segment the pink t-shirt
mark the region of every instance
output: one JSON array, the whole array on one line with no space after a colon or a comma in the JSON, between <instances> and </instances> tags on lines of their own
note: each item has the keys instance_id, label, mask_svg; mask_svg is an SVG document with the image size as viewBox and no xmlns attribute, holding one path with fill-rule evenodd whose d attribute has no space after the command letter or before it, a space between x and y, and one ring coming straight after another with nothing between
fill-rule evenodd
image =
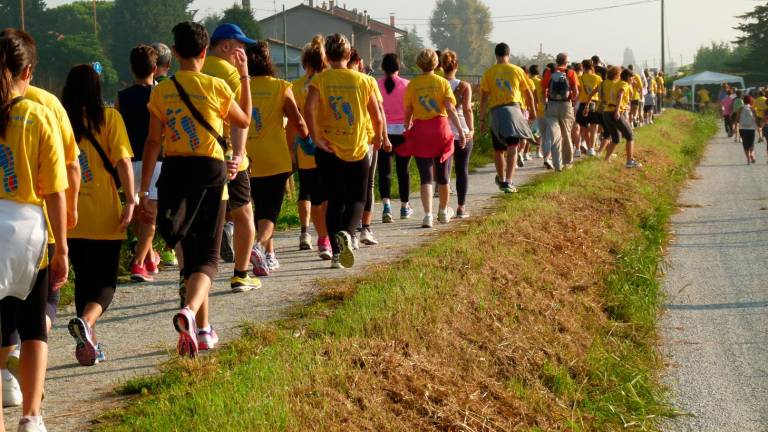
<instances>
[{"instance_id":1,"label":"pink t-shirt","mask_svg":"<svg viewBox=\"0 0 768 432\"><path fill-rule=\"evenodd\" d=\"M388 93L385 86L386 77L378 80L378 85L383 98L383 105L388 125L401 125L404 123L405 111L404 97L409 81L398 76L391 77L395 83L395 87L391 93Z\"/></svg>"},{"instance_id":2,"label":"pink t-shirt","mask_svg":"<svg viewBox=\"0 0 768 432\"><path fill-rule=\"evenodd\" d=\"M734 100L731 96L727 96L721 100L721 103L723 115L730 116L733 112L733 106Z\"/></svg>"}]
</instances>

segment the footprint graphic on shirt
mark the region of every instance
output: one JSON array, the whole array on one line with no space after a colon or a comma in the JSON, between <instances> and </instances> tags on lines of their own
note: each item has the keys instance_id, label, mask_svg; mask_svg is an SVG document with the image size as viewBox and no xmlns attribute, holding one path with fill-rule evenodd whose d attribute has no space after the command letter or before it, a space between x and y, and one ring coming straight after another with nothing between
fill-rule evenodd
<instances>
[{"instance_id":1,"label":"footprint graphic on shirt","mask_svg":"<svg viewBox=\"0 0 768 432\"><path fill-rule=\"evenodd\" d=\"M13 152L8 146L0 144L0 167L3 171L3 187L6 193L14 192L18 190L18 180L15 171L15 165Z\"/></svg>"},{"instance_id":2,"label":"footprint graphic on shirt","mask_svg":"<svg viewBox=\"0 0 768 432\"><path fill-rule=\"evenodd\" d=\"M79 162L81 169L81 179L83 183L89 183L93 181L93 173L89 165L89 161L87 155L81 151L78 157Z\"/></svg>"},{"instance_id":3,"label":"footprint graphic on shirt","mask_svg":"<svg viewBox=\"0 0 768 432\"><path fill-rule=\"evenodd\" d=\"M418 101L419 99L419 102L422 106L427 112L430 112L431 110L430 106L427 103L426 96L419 96Z\"/></svg>"},{"instance_id":4,"label":"footprint graphic on shirt","mask_svg":"<svg viewBox=\"0 0 768 432\"><path fill-rule=\"evenodd\" d=\"M342 106L342 110L345 114L347 117L347 121L349 126L353 126L355 119L354 114L352 111L351 105L347 102L343 102Z\"/></svg>"},{"instance_id":5,"label":"footprint graphic on shirt","mask_svg":"<svg viewBox=\"0 0 768 432\"><path fill-rule=\"evenodd\" d=\"M342 117L340 111L339 113L337 102L341 101L341 97L330 96L329 98L329 102L332 110L334 114L334 118L337 120L341 120Z\"/></svg>"},{"instance_id":6,"label":"footprint graphic on shirt","mask_svg":"<svg viewBox=\"0 0 768 432\"><path fill-rule=\"evenodd\" d=\"M440 112L440 108L436 100L430 98L429 102L429 106L437 113Z\"/></svg>"},{"instance_id":7,"label":"footprint graphic on shirt","mask_svg":"<svg viewBox=\"0 0 768 432\"><path fill-rule=\"evenodd\" d=\"M193 151L200 147L201 143L200 139L197 133L195 122L188 116L184 116L181 121L182 128L189 137L189 146Z\"/></svg>"},{"instance_id":8,"label":"footprint graphic on shirt","mask_svg":"<svg viewBox=\"0 0 768 432\"><path fill-rule=\"evenodd\" d=\"M504 87L510 92L512 92L512 89L510 81L506 80L503 80L504 84Z\"/></svg>"},{"instance_id":9,"label":"footprint graphic on shirt","mask_svg":"<svg viewBox=\"0 0 768 432\"><path fill-rule=\"evenodd\" d=\"M261 113L259 108L255 107L252 110L252 115L254 122L254 126L257 132L261 131L263 127L263 122Z\"/></svg>"},{"instance_id":10,"label":"footprint graphic on shirt","mask_svg":"<svg viewBox=\"0 0 768 432\"><path fill-rule=\"evenodd\" d=\"M179 141L181 138L180 134L177 128L177 121L176 116L182 111L181 109L173 110L169 108L166 111L166 115L168 118L168 126L171 131L170 137L172 142Z\"/></svg>"}]
</instances>

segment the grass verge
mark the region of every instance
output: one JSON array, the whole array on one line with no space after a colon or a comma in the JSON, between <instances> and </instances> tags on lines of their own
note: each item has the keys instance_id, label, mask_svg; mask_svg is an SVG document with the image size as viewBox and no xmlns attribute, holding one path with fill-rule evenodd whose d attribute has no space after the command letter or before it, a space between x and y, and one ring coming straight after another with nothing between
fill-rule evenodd
<instances>
[{"instance_id":1,"label":"grass verge","mask_svg":"<svg viewBox=\"0 0 768 432\"><path fill-rule=\"evenodd\" d=\"M466 224L411 253L401 262L372 269L364 276L327 285L316 303L295 310L288 319L272 324L246 326L243 336L211 356L196 360L172 360L158 376L131 380L120 392L141 394L128 407L99 418L95 428L106 431L145 430L582 430L654 429L659 418L671 414L655 373L661 366L655 347L655 322L660 300L658 279L666 226L680 187L701 156L705 143L717 129L713 119L670 110L654 126L638 131L641 170L628 171L619 162L587 161L559 175L544 175L513 196L503 197L495 214Z\"/></svg>"}]
</instances>

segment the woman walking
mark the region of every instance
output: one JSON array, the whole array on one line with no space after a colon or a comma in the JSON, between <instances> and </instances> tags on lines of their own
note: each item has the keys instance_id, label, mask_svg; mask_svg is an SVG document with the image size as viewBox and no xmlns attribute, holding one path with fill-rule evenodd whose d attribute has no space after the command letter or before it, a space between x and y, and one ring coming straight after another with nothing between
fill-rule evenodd
<instances>
[{"instance_id":1,"label":"woman walking","mask_svg":"<svg viewBox=\"0 0 768 432\"><path fill-rule=\"evenodd\" d=\"M383 204L382 223L391 223L393 219L391 204L392 170L392 160L395 159L395 168L397 175L400 206L400 219L407 219L412 216L413 210L409 205L410 183L409 165L411 157L407 155L401 155L398 149L405 141L404 135L405 129L404 123L405 117L404 98L409 81L399 76L400 66L400 60L397 54L389 53L383 57L381 66L386 76L378 81L379 89L382 95L384 112L387 119L387 129L384 137L385 143L392 147L392 151L381 149L378 156L379 190Z\"/></svg>"},{"instance_id":2,"label":"woman walking","mask_svg":"<svg viewBox=\"0 0 768 432\"><path fill-rule=\"evenodd\" d=\"M132 219L134 208L137 204L134 191L133 171L131 161L133 154L123 119L117 110L105 107L102 96L99 76L90 65L80 65L70 69L63 91L62 102L68 114L79 147L82 172L81 186L78 204L79 224L68 231L69 245L69 255L75 274L75 295L76 317L69 321L68 329L76 343L75 356L81 365L90 366L106 360L104 351L96 336L95 325L111 304L116 288L122 242L126 237L126 230ZM119 191L121 183L125 197L125 205L121 204Z\"/></svg>"},{"instance_id":3,"label":"woman walking","mask_svg":"<svg viewBox=\"0 0 768 432\"><path fill-rule=\"evenodd\" d=\"M382 138L382 120L375 95L365 76L358 72L347 69L351 47L345 36L337 33L326 37L325 50L331 68L315 76L311 82L305 109L309 130L317 149L315 157L328 188L327 226L332 238L333 257L332 268L348 268L354 265L355 258L351 246L351 235L361 220L365 204L369 167L369 143L373 142L375 151L380 147ZM374 135L371 139L366 128L366 116L370 116Z\"/></svg>"},{"instance_id":4,"label":"woman walking","mask_svg":"<svg viewBox=\"0 0 768 432\"><path fill-rule=\"evenodd\" d=\"M449 81L451 88L456 99L457 116L465 136L465 141L463 145L457 139L460 135L459 131L452 124L452 130L454 137L454 166L456 174L456 188L458 203L455 217L462 218L469 218L469 213L466 209L466 198L468 190L469 176L469 163L473 147L474 121L472 107L472 89L469 83L456 78L459 64L458 57L455 52L448 50L442 53L441 61L445 74L445 79ZM529 109L536 109L535 106Z\"/></svg>"},{"instance_id":5,"label":"woman walking","mask_svg":"<svg viewBox=\"0 0 768 432\"><path fill-rule=\"evenodd\" d=\"M753 97L748 95L743 98L743 106L735 113L739 120L740 135L742 142L744 152L747 160L747 164L752 164L756 162L754 146L755 147L756 132L758 128L757 120L758 118L755 107L753 105Z\"/></svg>"},{"instance_id":6,"label":"woman walking","mask_svg":"<svg viewBox=\"0 0 768 432\"><path fill-rule=\"evenodd\" d=\"M56 120L49 110L23 97L29 88L36 62L36 47L33 39L21 30L0 36L0 138L2 142L0 149L6 162L4 187L0 188L0 225L3 233L0 240L4 246L0 256L0 265L5 269L13 268L17 273L3 275L5 280L17 280L17 284L0 286L0 314L4 347L18 344L8 340L17 330L21 343L19 374L23 401L18 430L26 432L46 431L41 408L48 354L46 316L49 283L56 292L67 279L69 266L66 234L67 224L67 210L65 194L68 185L64 149ZM49 235L56 239L55 248L49 249L46 244ZM50 231L46 233L46 213ZM4 423L0 414L0 425Z\"/></svg>"},{"instance_id":7,"label":"woman walking","mask_svg":"<svg viewBox=\"0 0 768 432\"><path fill-rule=\"evenodd\" d=\"M286 138L286 130L283 124L283 116L287 117L289 126L297 132L297 139L306 140L308 136L308 131L294 98L290 82L277 78L267 42L259 42L246 50L249 73L251 77L252 105L252 119L249 131L246 149L248 154L253 156L250 166L251 193L254 205L254 212L257 225L257 235L255 248L259 249L257 253L264 254L266 260L254 260L254 273L258 276L267 276L273 271L279 269L279 263L275 254L273 234L285 195L286 182L292 173L292 152Z\"/></svg>"},{"instance_id":8,"label":"woman walking","mask_svg":"<svg viewBox=\"0 0 768 432\"><path fill-rule=\"evenodd\" d=\"M421 180L421 199L425 214L421 227L428 228L433 227L433 182L436 176L439 195L438 222L448 223L452 216L452 210L448 208L450 167L451 157L454 151L454 138L448 118L458 132L457 142L462 148L466 143L466 136L455 109L456 101L450 85L446 80L437 76L434 72L439 62L437 55L432 49L423 49L417 57L417 64L423 73L408 84L405 97L406 151L415 157Z\"/></svg>"},{"instance_id":9,"label":"woman walking","mask_svg":"<svg viewBox=\"0 0 768 432\"><path fill-rule=\"evenodd\" d=\"M626 141L626 168L640 168L640 164L634 160L634 135L627 116L622 114L628 111L630 104L630 98L632 73L627 69L620 71L618 67L611 67L607 73L607 79L603 83L603 94L605 98L603 117L603 122L607 132L610 136L610 142L607 146L605 159L609 160L619 142L622 136Z\"/></svg>"}]
</instances>

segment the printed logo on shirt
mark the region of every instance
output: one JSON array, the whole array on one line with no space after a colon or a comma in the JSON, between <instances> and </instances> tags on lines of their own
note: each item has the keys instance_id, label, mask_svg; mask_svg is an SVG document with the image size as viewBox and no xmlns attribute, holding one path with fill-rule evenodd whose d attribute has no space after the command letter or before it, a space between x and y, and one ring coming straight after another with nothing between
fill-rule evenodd
<instances>
[{"instance_id":1,"label":"printed logo on shirt","mask_svg":"<svg viewBox=\"0 0 768 432\"><path fill-rule=\"evenodd\" d=\"M81 169L81 182L86 183L92 182L94 178L93 173L90 167L88 158L85 152L81 151L78 157Z\"/></svg>"},{"instance_id":2,"label":"printed logo on shirt","mask_svg":"<svg viewBox=\"0 0 768 432\"><path fill-rule=\"evenodd\" d=\"M3 188L6 193L11 193L18 190L18 180L15 171L15 165L14 156L11 148L4 144L0 144L0 167L3 171Z\"/></svg>"},{"instance_id":3,"label":"printed logo on shirt","mask_svg":"<svg viewBox=\"0 0 768 432\"><path fill-rule=\"evenodd\" d=\"M330 96L329 99L330 106L334 114L334 117L337 121L342 119L342 112L347 118L347 122L349 126L353 125L355 120L354 115L350 104L344 100L343 96Z\"/></svg>"},{"instance_id":4,"label":"printed logo on shirt","mask_svg":"<svg viewBox=\"0 0 768 432\"><path fill-rule=\"evenodd\" d=\"M497 78L496 80L496 84L499 89L503 91L506 90L512 93L512 89L510 81L506 79L501 78Z\"/></svg>"},{"instance_id":5,"label":"printed logo on shirt","mask_svg":"<svg viewBox=\"0 0 768 432\"><path fill-rule=\"evenodd\" d=\"M186 115L184 115L180 120L182 130L187 135L190 148L194 151L201 145L201 142L197 132L196 126L192 118ZM181 140L181 134L178 128L179 124L177 117L182 111L182 109L171 110L170 108L165 111L168 118L168 126L171 131L170 140L175 142Z\"/></svg>"},{"instance_id":6,"label":"printed logo on shirt","mask_svg":"<svg viewBox=\"0 0 768 432\"><path fill-rule=\"evenodd\" d=\"M423 108L428 112L434 111L434 112L438 113L441 111L439 105L435 99L430 98L427 101L427 96L419 96L419 101Z\"/></svg>"},{"instance_id":7,"label":"printed logo on shirt","mask_svg":"<svg viewBox=\"0 0 768 432\"><path fill-rule=\"evenodd\" d=\"M257 107L253 107L252 112L252 117L254 121L254 126L257 132L261 131L263 127L263 121L261 113L259 108Z\"/></svg>"}]
</instances>

